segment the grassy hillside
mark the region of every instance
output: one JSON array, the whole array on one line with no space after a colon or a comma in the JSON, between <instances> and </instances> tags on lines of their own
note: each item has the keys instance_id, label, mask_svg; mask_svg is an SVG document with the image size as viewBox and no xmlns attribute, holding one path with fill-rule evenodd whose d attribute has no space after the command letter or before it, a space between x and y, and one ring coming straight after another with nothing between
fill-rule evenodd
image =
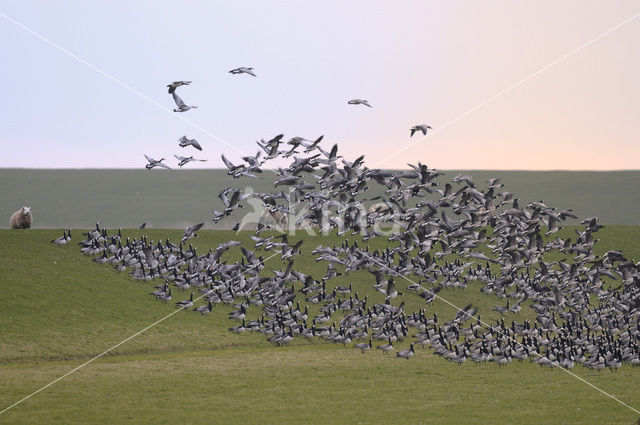
<instances>
[{"instance_id":1,"label":"grassy hillside","mask_svg":"<svg viewBox=\"0 0 640 425\"><path fill-rule=\"evenodd\" d=\"M275 173L264 171L261 179L233 179L223 170L56 170L0 169L0 228L8 228L11 214L24 205L32 206L35 228L90 227L97 221L108 227L137 227L144 222L155 228L182 228L195 222L210 221L208 227L212 228L210 209L222 207L217 195L221 189L231 186L243 189L250 185L256 192L272 191ZM561 172L479 171L461 171L471 175L481 188L489 177L500 177L508 190L520 198L521 204L543 199L548 205L564 209L572 208L579 217L598 216L604 224L640 225L640 192L634 189L640 186L640 171L602 172ZM451 180L459 171L446 171L446 175L439 178L443 182ZM371 197L381 194L381 190L372 184L369 193ZM222 221L218 227L231 228L234 223Z\"/></svg>"},{"instance_id":2,"label":"grassy hillside","mask_svg":"<svg viewBox=\"0 0 640 425\"><path fill-rule=\"evenodd\" d=\"M433 355L431 350L419 348L410 362L375 351L363 354L352 348L316 340L296 339L291 347L275 347L261 334L233 334L226 329L237 324L226 317L231 307L220 304L206 317L191 311L179 312L109 354L0 416L0 423L321 423L635 423L636 414L560 370L541 368L529 362L514 362L506 366L468 362L459 367ZM140 282L105 265L98 265L78 252L76 244L60 248L48 242L62 233L58 230L0 231L0 410L175 310L174 304L164 304L148 294L158 282ZM624 366L614 373L577 367L572 372L637 408L640 404L636 390L640 369ZM622 250L630 258L640 259L640 227L608 226L599 232L598 254L613 248ZM499 316L492 308L502 301L484 294L473 284L463 291L445 287L438 295L460 306L472 301L488 323ZM323 276L326 266L308 253L319 244L332 245L337 237L309 237L300 232L292 241L304 237L303 255L295 259L297 268L315 277ZM352 283L355 292L381 303L382 295L372 290L372 275L363 271L338 278L331 285ZM248 232L204 231L194 243L201 254L231 238L248 242ZM456 311L438 300L426 307L428 315L437 312L444 321L453 317ZM149 239L180 238L180 230L144 230ZM425 307L422 298L404 296L406 312ZM267 261L264 273L283 268L279 255ZM174 292L174 301L188 298L189 292ZM224 257L232 261L239 258L237 249ZM533 314L525 306L517 320ZM142 231L134 230L124 234L138 237ZM74 231L74 242L80 239L80 231ZM395 348L408 348L408 340ZM508 313L506 322L517 317Z\"/></svg>"}]
</instances>

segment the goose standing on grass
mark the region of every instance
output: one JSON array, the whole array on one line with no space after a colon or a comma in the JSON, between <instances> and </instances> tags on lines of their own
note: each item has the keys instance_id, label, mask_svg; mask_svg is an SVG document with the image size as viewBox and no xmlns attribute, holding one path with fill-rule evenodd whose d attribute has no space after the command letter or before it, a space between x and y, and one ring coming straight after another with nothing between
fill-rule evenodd
<instances>
[{"instance_id":1,"label":"goose standing on grass","mask_svg":"<svg viewBox=\"0 0 640 425\"><path fill-rule=\"evenodd\" d=\"M192 146L198 150L202 151L203 150L201 146L196 139L188 139L186 136L182 136L179 140L179 146L182 147Z\"/></svg>"},{"instance_id":2,"label":"goose standing on grass","mask_svg":"<svg viewBox=\"0 0 640 425\"><path fill-rule=\"evenodd\" d=\"M186 309L192 307L193 305L193 292L192 292L189 300L183 300L179 302L176 303L176 306L180 308Z\"/></svg>"},{"instance_id":3,"label":"goose standing on grass","mask_svg":"<svg viewBox=\"0 0 640 425\"><path fill-rule=\"evenodd\" d=\"M425 135L427 134L427 130L432 129L432 127L428 125L424 124L420 124L422 125L416 125L410 128L411 133L410 137L412 137L413 136L415 132L420 131Z\"/></svg>"},{"instance_id":4,"label":"goose standing on grass","mask_svg":"<svg viewBox=\"0 0 640 425\"><path fill-rule=\"evenodd\" d=\"M393 350L393 345L391 339L391 337L388 338L388 343L386 344L378 345L377 348L378 349L382 350L385 355L388 352Z\"/></svg>"},{"instance_id":5,"label":"goose standing on grass","mask_svg":"<svg viewBox=\"0 0 640 425\"><path fill-rule=\"evenodd\" d=\"M372 339L370 338L368 343L360 343L355 345L354 348L360 349L362 353L364 353L372 348Z\"/></svg>"},{"instance_id":6,"label":"goose standing on grass","mask_svg":"<svg viewBox=\"0 0 640 425\"><path fill-rule=\"evenodd\" d=\"M205 223L199 223L185 228L182 239L181 238L181 243L183 243L187 240L194 237L198 237L196 233L195 232L199 230L204 224Z\"/></svg>"},{"instance_id":7,"label":"goose standing on grass","mask_svg":"<svg viewBox=\"0 0 640 425\"><path fill-rule=\"evenodd\" d=\"M67 235L67 231L63 231L63 236L59 237L50 241L53 243L59 246L65 245L67 242L71 240L71 234L70 229L68 229L68 233Z\"/></svg>"},{"instance_id":8,"label":"goose standing on grass","mask_svg":"<svg viewBox=\"0 0 640 425\"><path fill-rule=\"evenodd\" d=\"M188 85L193 81L176 81L172 83L167 85L169 94L173 94L177 88L183 85Z\"/></svg>"},{"instance_id":9,"label":"goose standing on grass","mask_svg":"<svg viewBox=\"0 0 640 425\"><path fill-rule=\"evenodd\" d=\"M403 350L397 353L397 357L401 358L410 359L414 354L414 345L412 342L409 350Z\"/></svg>"},{"instance_id":10,"label":"goose standing on grass","mask_svg":"<svg viewBox=\"0 0 640 425\"><path fill-rule=\"evenodd\" d=\"M194 109L198 107L196 106L190 106L185 104L184 101L173 91L172 96L175 102L178 107L177 109L173 109L174 112L185 112L191 109Z\"/></svg>"},{"instance_id":11,"label":"goose standing on grass","mask_svg":"<svg viewBox=\"0 0 640 425\"><path fill-rule=\"evenodd\" d=\"M212 310L213 306L211 301L209 301L207 305L203 305L195 308L194 309L193 311L197 311L202 315L210 313Z\"/></svg>"},{"instance_id":12,"label":"goose standing on grass","mask_svg":"<svg viewBox=\"0 0 640 425\"><path fill-rule=\"evenodd\" d=\"M368 102L368 100L360 99L353 99L348 101L348 104L353 105L363 105L367 106L371 108L372 107Z\"/></svg>"},{"instance_id":13,"label":"goose standing on grass","mask_svg":"<svg viewBox=\"0 0 640 425\"><path fill-rule=\"evenodd\" d=\"M165 158L163 158L159 159L161 160L156 160L150 157L145 154L145 157L149 163L145 165L145 168L149 170L157 166L172 170L170 169L172 168L166 165L161 162L165 160Z\"/></svg>"},{"instance_id":14,"label":"goose standing on grass","mask_svg":"<svg viewBox=\"0 0 640 425\"><path fill-rule=\"evenodd\" d=\"M234 327L229 328L229 330L235 333L242 333L246 331L245 319L243 317L242 322L242 324Z\"/></svg>"},{"instance_id":15,"label":"goose standing on grass","mask_svg":"<svg viewBox=\"0 0 640 425\"><path fill-rule=\"evenodd\" d=\"M235 310L229 313L229 319L234 320L243 320L245 317L246 313L246 309L244 305L245 304L242 304L239 310Z\"/></svg>"},{"instance_id":16,"label":"goose standing on grass","mask_svg":"<svg viewBox=\"0 0 640 425\"><path fill-rule=\"evenodd\" d=\"M253 71L254 68L250 67L238 67L240 68L233 69L228 72L235 75L238 74L248 74L252 76L257 77L256 75Z\"/></svg>"},{"instance_id":17,"label":"goose standing on grass","mask_svg":"<svg viewBox=\"0 0 640 425\"><path fill-rule=\"evenodd\" d=\"M168 292L162 294L158 296L156 297L166 303L172 299L171 290L171 288L169 288Z\"/></svg>"},{"instance_id":18,"label":"goose standing on grass","mask_svg":"<svg viewBox=\"0 0 640 425\"><path fill-rule=\"evenodd\" d=\"M196 159L192 156L188 157L184 157L180 156L174 154L174 157L179 160L179 167L181 167L187 164L187 163L196 161L205 162L208 160L204 159Z\"/></svg>"}]
</instances>

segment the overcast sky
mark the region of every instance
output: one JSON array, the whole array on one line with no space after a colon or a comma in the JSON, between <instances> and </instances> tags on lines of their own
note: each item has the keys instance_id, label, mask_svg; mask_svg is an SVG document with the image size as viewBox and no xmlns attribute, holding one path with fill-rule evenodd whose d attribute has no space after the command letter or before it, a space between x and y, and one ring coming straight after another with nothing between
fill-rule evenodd
<instances>
[{"instance_id":1,"label":"overcast sky","mask_svg":"<svg viewBox=\"0 0 640 425\"><path fill-rule=\"evenodd\" d=\"M340 1L307 2L225 1L58 1L0 1L0 72L4 100L0 105L0 167L87 168L142 168L146 162L143 153L175 165L174 153L210 160L190 167L222 168L221 152L236 163L242 154L257 152L256 140L281 133L313 139L324 133L326 148L337 142L343 155L350 160L364 153L368 167L406 168L406 163L420 161L438 169L640 169L640 84L640 16L610 30L640 12L637 1L436 2ZM173 80L193 80L191 86L177 89L184 101L200 108L181 114L171 112L175 105L165 86ZM434 127L431 136L409 138L409 127L424 123ZM177 147L182 135L197 138L205 151ZM252 65L258 77L228 74L230 68ZM368 99L373 107L347 105L352 98ZM68 52L55 47L10 20L16 21Z\"/></svg>"}]
</instances>

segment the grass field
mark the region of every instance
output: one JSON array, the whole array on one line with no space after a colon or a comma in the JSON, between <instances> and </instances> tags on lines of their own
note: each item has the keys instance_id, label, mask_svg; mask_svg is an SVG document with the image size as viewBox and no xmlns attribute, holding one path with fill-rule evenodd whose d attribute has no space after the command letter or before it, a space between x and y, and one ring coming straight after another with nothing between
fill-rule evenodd
<instances>
[{"instance_id":1,"label":"grass field","mask_svg":"<svg viewBox=\"0 0 640 425\"><path fill-rule=\"evenodd\" d=\"M223 170L60 170L0 169L0 200L0 228L8 228L10 215L24 205L32 206L35 228L92 227L97 220L107 227L137 228L143 221L156 228L181 228L197 222L209 222L208 228L212 228L210 208L220 209L221 203L217 196L221 189L232 186L242 189L250 185L257 192L273 191L274 174L267 170L262 175L262 179L233 179ZM488 178L500 177L508 190L520 198L522 206L531 201L544 200L548 205L563 209L572 208L579 217L597 216L606 224L640 225L640 192L634 189L640 186L640 171L591 172L541 171L485 171L474 170L460 172L471 175L481 189ZM438 179L443 183L451 180L459 171L448 171ZM382 194L376 184L366 193L370 197ZM218 228L231 228L234 223L222 220Z\"/></svg>"},{"instance_id":2,"label":"grass field","mask_svg":"<svg viewBox=\"0 0 640 425\"><path fill-rule=\"evenodd\" d=\"M181 423L378 423L382 424L449 423L504 423L633 424L638 420L638 415L561 370L542 368L530 362L514 362L508 365L466 363L458 367L420 347L409 362L374 350L368 353L318 340L297 340L289 347L275 347L261 334L233 334L226 329L237 324L226 317L233 307L220 304L207 316L183 310L0 416L0 423L130 423L134 424ZM175 311L173 304L163 304L147 294L157 282L139 282L106 266L97 265L78 252L76 244L59 248L48 241L61 234L61 230L0 231L0 411L142 329ZM640 369L625 365L615 373L576 367L573 373L638 409ZM598 233L597 253L618 248L631 258L640 259L640 226L608 226ZM499 314L491 309L501 301L481 293L476 283L464 290L445 288L438 294L460 307L472 301L485 321L492 322ZM315 277L323 274L327 264L317 263L309 253L318 244L330 245L339 240L334 236L312 238L299 233L305 240L301 250L306 254L295 258L296 268ZM383 296L372 290L372 276L364 271L335 279L335 285L351 282L361 297L368 295L372 302L380 302ZM204 231L195 243L201 253L232 237L248 244L248 232ZM455 315L455 310L438 300L427 307L427 315L436 312L446 321ZM151 239L178 239L182 231L153 229L144 231ZM425 307L421 298L405 296L406 312ZM264 273L283 268L278 256L267 261ZM188 298L188 292L175 292L173 301ZM534 315L525 307L517 320ZM232 261L240 257L236 249L225 257ZM143 231L131 230L124 233L136 237ZM407 340L396 349L408 348ZM81 238L77 229L73 240ZM507 322L517 316L506 315Z\"/></svg>"}]
</instances>

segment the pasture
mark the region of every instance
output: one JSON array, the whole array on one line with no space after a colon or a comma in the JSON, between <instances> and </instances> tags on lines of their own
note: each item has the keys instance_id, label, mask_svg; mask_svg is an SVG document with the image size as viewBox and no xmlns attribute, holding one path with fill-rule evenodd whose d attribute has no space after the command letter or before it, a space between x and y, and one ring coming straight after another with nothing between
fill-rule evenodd
<instances>
[{"instance_id":1,"label":"pasture","mask_svg":"<svg viewBox=\"0 0 640 425\"><path fill-rule=\"evenodd\" d=\"M259 333L234 334L227 329L238 324L226 317L233 307L219 303L209 315L202 316L192 311L181 311L0 416L0 423L266 423L398 423L534 423L636 423L638 415L563 371L515 361L505 366L469 362L458 366L434 355L429 348L416 347L416 355L408 361L374 349L364 354L351 345L331 344L320 339L296 338L290 347L276 347ZM50 243L62 230L0 231L0 341L0 409L8 406L135 333L175 311L173 302L188 298L189 292L176 292L171 303L165 304L148 295L159 282L139 282L107 265L98 265L77 251L82 230L74 228L72 244L60 248ZM637 388L640 369L625 365L615 372L575 367L572 372L637 409L640 404ZM607 226L598 233L597 255L611 249L619 249L630 258L640 259L640 228L633 226ZM459 307L473 301L484 321L491 323L501 316L492 308L501 301L480 292L478 283L464 289L445 288L438 294ZM323 274L327 264L316 262L310 251L319 244L330 245L340 242L336 235L311 237L299 232L290 242L303 238L302 255L295 258L296 268L316 277ZM238 239L251 248L248 232L202 231L194 243L201 254L229 239ZM354 272L336 279L336 284L351 284L360 297L368 296L375 303L385 298L372 289L373 276L366 272ZM436 313L444 320L451 320L456 310L438 300L426 306L420 297L403 296L408 313L425 307L428 315ZM124 236L179 240L181 230L126 230ZM264 275L284 267L277 255L265 261ZM507 313L506 322L535 316L525 303L519 316ZM231 261L241 258L237 246L224 256ZM370 242L372 248L384 245L385 241L378 237ZM560 234L568 237L574 230L568 226ZM406 349L411 341L407 339L395 349ZM409 282L401 281L397 289L402 290Z\"/></svg>"},{"instance_id":2,"label":"pasture","mask_svg":"<svg viewBox=\"0 0 640 425\"><path fill-rule=\"evenodd\" d=\"M226 174L226 170L120 170L80 169L74 170L30 169L0 169L0 198L3 202L0 206L0 228L8 228L11 214L24 205L31 206L34 217L34 228L90 228L98 221L108 228L136 228L145 222L152 228L183 228L194 223L207 222L207 228L229 229L236 223L229 219L213 225L210 209L220 209L222 205L217 195L225 187L236 187L243 190L249 186L256 192L271 192L276 175L266 169L258 179L248 178L234 179ZM593 172L545 171L491 171L469 170L464 171L446 170L438 180L444 183L459 173L472 175L479 188L486 188L486 179L499 177L506 186L502 189L515 193L523 206L532 201L543 200L550 206L560 209L573 209L576 215L583 218L597 216L605 224L640 225L640 192L631 189L640 186L640 171ZM365 196L370 198L382 194L379 185L371 185ZM288 190L280 186L277 190Z\"/></svg>"}]
</instances>

